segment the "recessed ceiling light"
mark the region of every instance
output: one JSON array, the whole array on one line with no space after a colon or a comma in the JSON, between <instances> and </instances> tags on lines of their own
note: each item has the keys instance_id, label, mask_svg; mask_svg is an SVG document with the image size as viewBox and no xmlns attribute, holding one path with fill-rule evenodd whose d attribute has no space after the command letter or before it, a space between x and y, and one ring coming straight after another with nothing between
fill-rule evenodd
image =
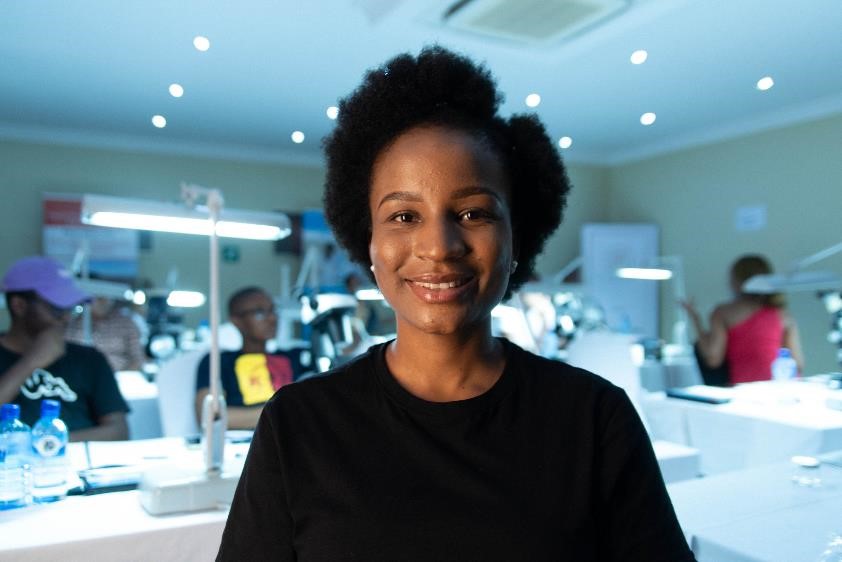
<instances>
[{"instance_id":1,"label":"recessed ceiling light","mask_svg":"<svg viewBox=\"0 0 842 562\"><path fill-rule=\"evenodd\" d=\"M656 119L656 113L648 112L641 115L640 119L640 123L646 126L652 125Z\"/></svg>"},{"instance_id":2,"label":"recessed ceiling light","mask_svg":"<svg viewBox=\"0 0 842 562\"><path fill-rule=\"evenodd\" d=\"M774 81L771 76L766 76L757 81L756 85L757 89L763 91L768 90L774 86Z\"/></svg>"},{"instance_id":3,"label":"recessed ceiling light","mask_svg":"<svg viewBox=\"0 0 842 562\"><path fill-rule=\"evenodd\" d=\"M560 148L565 149L569 148L572 144L572 138L568 136L564 136L559 139L558 143L560 147Z\"/></svg>"},{"instance_id":4,"label":"recessed ceiling light","mask_svg":"<svg viewBox=\"0 0 842 562\"><path fill-rule=\"evenodd\" d=\"M182 86L176 83L174 83L169 86L169 92L172 97L179 98L183 96L184 90Z\"/></svg>"},{"instance_id":5,"label":"recessed ceiling light","mask_svg":"<svg viewBox=\"0 0 842 562\"><path fill-rule=\"evenodd\" d=\"M646 50L637 50L632 53L630 57L630 61L632 64L639 65L644 63L648 59L648 54Z\"/></svg>"},{"instance_id":6,"label":"recessed ceiling light","mask_svg":"<svg viewBox=\"0 0 842 562\"><path fill-rule=\"evenodd\" d=\"M208 38L203 36L196 36L193 40L193 44L196 49L203 52L208 50L210 47L210 42Z\"/></svg>"},{"instance_id":7,"label":"recessed ceiling light","mask_svg":"<svg viewBox=\"0 0 842 562\"><path fill-rule=\"evenodd\" d=\"M291 134L291 138L293 142L299 144L303 142L305 137L304 133L300 131L295 131Z\"/></svg>"},{"instance_id":8,"label":"recessed ceiling light","mask_svg":"<svg viewBox=\"0 0 842 562\"><path fill-rule=\"evenodd\" d=\"M153 125L157 128L164 128L167 124L167 122L164 116L160 115L154 115L151 120Z\"/></svg>"},{"instance_id":9,"label":"recessed ceiling light","mask_svg":"<svg viewBox=\"0 0 842 562\"><path fill-rule=\"evenodd\" d=\"M329 106L326 111L326 114L329 119L333 120L337 119L339 111L338 107L334 106Z\"/></svg>"},{"instance_id":10,"label":"recessed ceiling light","mask_svg":"<svg viewBox=\"0 0 842 562\"><path fill-rule=\"evenodd\" d=\"M528 107L534 108L538 106L541 102L541 96L535 92L530 94L525 97L525 102Z\"/></svg>"}]
</instances>

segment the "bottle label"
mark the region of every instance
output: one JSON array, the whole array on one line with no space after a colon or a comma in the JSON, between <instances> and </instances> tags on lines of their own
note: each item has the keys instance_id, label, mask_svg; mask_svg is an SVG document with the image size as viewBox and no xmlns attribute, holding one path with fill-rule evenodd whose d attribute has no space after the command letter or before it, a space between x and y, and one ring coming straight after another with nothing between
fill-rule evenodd
<instances>
[{"instance_id":1,"label":"bottle label","mask_svg":"<svg viewBox=\"0 0 842 562\"><path fill-rule=\"evenodd\" d=\"M33 443L33 446L40 456L45 457L53 457L59 455L63 449L62 441L54 435L43 435L38 440Z\"/></svg>"}]
</instances>

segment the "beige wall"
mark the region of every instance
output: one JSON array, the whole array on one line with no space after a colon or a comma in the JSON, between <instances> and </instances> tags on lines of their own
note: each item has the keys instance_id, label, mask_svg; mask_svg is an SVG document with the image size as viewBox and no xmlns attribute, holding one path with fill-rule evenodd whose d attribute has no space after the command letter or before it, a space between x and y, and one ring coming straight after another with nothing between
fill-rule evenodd
<instances>
[{"instance_id":1,"label":"beige wall","mask_svg":"<svg viewBox=\"0 0 842 562\"><path fill-rule=\"evenodd\" d=\"M551 275L555 273L580 254L580 230L582 225L588 222L600 222L609 220L608 179L607 170L603 168L571 165L567 170L572 187L561 226L555 234L548 240L544 250L538 261L537 270L541 275Z\"/></svg>"},{"instance_id":2,"label":"beige wall","mask_svg":"<svg viewBox=\"0 0 842 562\"><path fill-rule=\"evenodd\" d=\"M729 297L725 274L731 261L742 253L759 252L767 255L779 270L795 260L842 241L842 115L813 122L766 132L611 168L608 172L609 216L613 221L650 221L660 225L662 254L679 254L684 257L688 295L694 296L700 310L707 315L716 303ZM834 347L826 341L830 318L815 295L798 292L790 297L790 309L800 325L805 348L808 372L838 370ZM744 232L736 231L734 217L739 206L766 205L767 225L763 230ZM813 267L842 274L842 253ZM662 323L670 322L670 302L663 300ZM662 324L662 334L670 333Z\"/></svg>"},{"instance_id":3,"label":"beige wall","mask_svg":"<svg viewBox=\"0 0 842 562\"><path fill-rule=\"evenodd\" d=\"M123 152L0 141L0 190L6 202L0 208L0 266L3 271L17 258L41 252L41 196L46 192L96 193L174 201L178 198L180 182L187 181L222 189L228 206L233 208L298 210L320 207L324 174L322 168L312 168ZM570 176L574 186L564 225L548 243L541 264L541 272L553 273L579 253L578 231L582 222L607 219L606 208L605 171L598 168L572 167ZM172 265L178 266L180 287L207 292L208 247L206 238L153 232L153 248L140 257L140 275L162 286ZM281 264L290 264L294 282L299 260L273 253L272 243L251 241L222 241L221 244L237 244L242 257L238 264L221 263L221 298L225 301L230 292L246 284L262 285L274 293L279 292ZM186 318L193 325L208 314L203 307ZM0 329L5 329L8 320L0 310Z\"/></svg>"}]
</instances>

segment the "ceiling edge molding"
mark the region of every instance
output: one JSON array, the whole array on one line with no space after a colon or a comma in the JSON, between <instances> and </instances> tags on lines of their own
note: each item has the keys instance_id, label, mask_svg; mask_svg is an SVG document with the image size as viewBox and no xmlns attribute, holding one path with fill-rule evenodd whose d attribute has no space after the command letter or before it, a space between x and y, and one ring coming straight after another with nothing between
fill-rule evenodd
<instances>
[{"instance_id":1,"label":"ceiling edge molding","mask_svg":"<svg viewBox=\"0 0 842 562\"><path fill-rule=\"evenodd\" d=\"M762 115L742 120L722 126L709 128L671 138L667 140L625 150L617 151L607 155L602 161L603 165L614 166L635 162L687 149L716 143L766 131L816 120L835 114L842 113L842 94L837 94Z\"/></svg>"},{"instance_id":2,"label":"ceiling edge molding","mask_svg":"<svg viewBox=\"0 0 842 562\"><path fill-rule=\"evenodd\" d=\"M243 162L250 162L323 168L325 164L321 151L315 152L305 149L301 152L292 150L228 144L211 144L163 139L156 139L98 132L14 125L0 122L0 140L17 141L37 144L56 145L174 156L174 155Z\"/></svg>"}]
</instances>

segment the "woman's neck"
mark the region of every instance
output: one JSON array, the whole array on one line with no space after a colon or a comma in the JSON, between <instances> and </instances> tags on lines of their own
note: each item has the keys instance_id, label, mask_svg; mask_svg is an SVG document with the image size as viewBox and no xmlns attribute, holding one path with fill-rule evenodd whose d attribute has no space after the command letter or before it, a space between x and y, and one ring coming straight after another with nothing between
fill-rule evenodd
<instances>
[{"instance_id":1,"label":"woman's neck","mask_svg":"<svg viewBox=\"0 0 842 562\"><path fill-rule=\"evenodd\" d=\"M491 335L490 328L467 335L439 335L414 332L410 334L398 332L397 338L387 349L386 359L389 369L397 381L410 393L425 400L436 402L445 402L468 399L482 394L494 385L502 373L505 362L503 344Z\"/></svg>"}]
</instances>

